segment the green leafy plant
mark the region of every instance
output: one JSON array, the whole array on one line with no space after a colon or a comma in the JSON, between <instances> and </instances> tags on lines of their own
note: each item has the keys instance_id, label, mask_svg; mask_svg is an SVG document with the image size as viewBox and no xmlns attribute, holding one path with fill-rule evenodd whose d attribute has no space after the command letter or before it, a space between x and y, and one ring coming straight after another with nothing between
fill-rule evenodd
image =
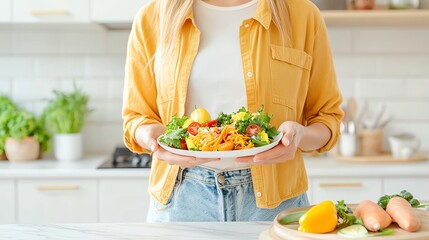
<instances>
[{"instance_id":1,"label":"green leafy plant","mask_svg":"<svg viewBox=\"0 0 429 240\"><path fill-rule=\"evenodd\" d=\"M53 132L62 134L79 133L83 127L86 119L88 115L91 111L88 107L88 96L75 86L74 90L69 93L57 91L54 91L55 97L49 101L47 106L44 110L42 116L42 120Z\"/></svg>"},{"instance_id":2,"label":"green leafy plant","mask_svg":"<svg viewBox=\"0 0 429 240\"><path fill-rule=\"evenodd\" d=\"M5 149L4 148L5 142L8 137L9 137L8 132L7 124L10 117L13 112L17 111L17 107L16 106L9 98L4 96L0 96L0 154L4 154Z\"/></svg>"},{"instance_id":3,"label":"green leafy plant","mask_svg":"<svg viewBox=\"0 0 429 240\"><path fill-rule=\"evenodd\" d=\"M26 137L35 137L40 144L40 148L41 152L45 152L51 149L49 143L50 139L50 135L45 129L42 123L36 119L34 115L26 111L22 110L18 110L16 111L10 111L8 116L7 125L8 136L15 139L20 140Z\"/></svg>"}]
</instances>

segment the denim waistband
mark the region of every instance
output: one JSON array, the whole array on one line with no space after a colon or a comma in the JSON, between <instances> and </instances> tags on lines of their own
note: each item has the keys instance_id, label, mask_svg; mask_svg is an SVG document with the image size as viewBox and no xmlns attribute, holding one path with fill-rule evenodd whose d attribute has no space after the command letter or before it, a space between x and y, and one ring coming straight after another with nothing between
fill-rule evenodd
<instances>
[{"instance_id":1,"label":"denim waistband","mask_svg":"<svg viewBox=\"0 0 429 240\"><path fill-rule=\"evenodd\" d=\"M197 167L183 169L183 179L189 178L209 185L215 185L217 182L224 186L229 186L242 184L252 182L251 173L250 168L237 170L217 171L212 170L205 168L197 166Z\"/></svg>"}]
</instances>

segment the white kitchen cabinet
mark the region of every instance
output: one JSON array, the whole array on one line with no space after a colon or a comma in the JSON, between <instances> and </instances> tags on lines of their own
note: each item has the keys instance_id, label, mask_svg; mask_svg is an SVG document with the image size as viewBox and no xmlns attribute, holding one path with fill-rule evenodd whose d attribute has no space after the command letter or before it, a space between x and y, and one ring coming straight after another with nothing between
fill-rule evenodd
<instances>
[{"instance_id":1,"label":"white kitchen cabinet","mask_svg":"<svg viewBox=\"0 0 429 240\"><path fill-rule=\"evenodd\" d=\"M90 22L89 12L90 2L89 0L17 0L13 0L12 5L13 12L12 17L12 21L15 23L35 23L39 22L41 23L52 22L57 23L80 22Z\"/></svg>"},{"instance_id":2,"label":"white kitchen cabinet","mask_svg":"<svg viewBox=\"0 0 429 240\"><path fill-rule=\"evenodd\" d=\"M319 178L313 178L311 183L312 199L312 203L316 204L326 200L331 200L335 202L339 200L345 200L346 203L359 203L360 201L368 199L376 202L382 193L382 178L323 178Z\"/></svg>"},{"instance_id":3,"label":"white kitchen cabinet","mask_svg":"<svg viewBox=\"0 0 429 240\"><path fill-rule=\"evenodd\" d=\"M11 1L13 0L0 0L0 23L6 23L11 21Z\"/></svg>"},{"instance_id":4,"label":"white kitchen cabinet","mask_svg":"<svg viewBox=\"0 0 429 240\"><path fill-rule=\"evenodd\" d=\"M388 178L384 178L383 182L384 188L384 194L390 194L388 195L396 194L403 190L406 190L413 194L414 197L419 200L423 203L429 203L429 178L427 177L390 177Z\"/></svg>"},{"instance_id":5,"label":"white kitchen cabinet","mask_svg":"<svg viewBox=\"0 0 429 240\"><path fill-rule=\"evenodd\" d=\"M11 224L15 223L15 185L14 180L0 180L0 224Z\"/></svg>"},{"instance_id":6,"label":"white kitchen cabinet","mask_svg":"<svg viewBox=\"0 0 429 240\"><path fill-rule=\"evenodd\" d=\"M133 21L134 17L138 11L142 6L151 0L91 0L91 19L96 22L105 23L130 23Z\"/></svg>"},{"instance_id":7,"label":"white kitchen cabinet","mask_svg":"<svg viewBox=\"0 0 429 240\"><path fill-rule=\"evenodd\" d=\"M99 179L99 195L100 199L99 204L99 222L145 222L149 204L148 183L148 179Z\"/></svg>"},{"instance_id":8,"label":"white kitchen cabinet","mask_svg":"<svg viewBox=\"0 0 429 240\"><path fill-rule=\"evenodd\" d=\"M17 196L18 200L17 215L17 222L21 224L43 224L66 223L92 223L97 222L97 180L81 179L69 179L65 180L51 179L36 179L32 180L18 180L17 185Z\"/></svg>"}]
</instances>

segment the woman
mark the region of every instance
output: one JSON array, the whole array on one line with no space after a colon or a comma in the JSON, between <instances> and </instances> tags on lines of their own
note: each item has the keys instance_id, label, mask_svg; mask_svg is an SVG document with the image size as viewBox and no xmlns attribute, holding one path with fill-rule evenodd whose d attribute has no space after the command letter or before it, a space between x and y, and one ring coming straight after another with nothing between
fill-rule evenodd
<instances>
[{"instance_id":1,"label":"woman","mask_svg":"<svg viewBox=\"0 0 429 240\"><path fill-rule=\"evenodd\" d=\"M301 151L327 151L336 143L339 133L339 124L343 114L339 107L342 100L337 84L325 25L317 9L309 0L156 0L146 5L136 16L129 40L123 105L124 135L126 146L136 153L148 152L153 153L149 192L152 198L147 221L271 221L280 210L308 205L306 193L308 183ZM259 109L264 104L266 112L274 115L272 122L284 135L280 144L272 149L255 156L238 158L235 162L216 159L199 159L172 154L159 147L156 140L165 130L165 126L173 115L189 115L195 106L204 107L213 115L223 112L233 112L245 105L251 113Z\"/></svg>"}]
</instances>

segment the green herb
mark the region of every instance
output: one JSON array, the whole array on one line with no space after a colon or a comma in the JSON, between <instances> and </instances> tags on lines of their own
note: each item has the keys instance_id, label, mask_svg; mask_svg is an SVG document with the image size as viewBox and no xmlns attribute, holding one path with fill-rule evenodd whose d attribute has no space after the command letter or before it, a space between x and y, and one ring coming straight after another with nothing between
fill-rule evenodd
<instances>
[{"instance_id":1,"label":"green herb","mask_svg":"<svg viewBox=\"0 0 429 240\"><path fill-rule=\"evenodd\" d=\"M415 199L413 195L409 192L405 190L402 190L399 194L387 195L380 197L377 203L380 206L384 209L386 209L387 206L389 201L394 197L401 197L408 201L413 208L420 208L428 206L426 205L421 205L419 201L420 200Z\"/></svg>"},{"instance_id":2,"label":"green herb","mask_svg":"<svg viewBox=\"0 0 429 240\"><path fill-rule=\"evenodd\" d=\"M340 200L342 201L336 201L338 202L336 206L337 215L338 219L338 228L342 228L348 226L355 225L353 224L358 224L363 225L363 221L359 218L358 218L353 215L353 211L344 203L344 200Z\"/></svg>"},{"instance_id":3,"label":"green herb","mask_svg":"<svg viewBox=\"0 0 429 240\"><path fill-rule=\"evenodd\" d=\"M231 114L226 114L222 112L220 114L219 112L217 119L216 119L218 123L217 124L217 125L222 126L228 125L232 123L232 118Z\"/></svg>"},{"instance_id":4,"label":"green herb","mask_svg":"<svg viewBox=\"0 0 429 240\"><path fill-rule=\"evenodd\" d=\"M180 118L176 116L173 116L171 120L167 125L166 127L167 127L166 133L168 133L172 131L180 129L189 118L190 117L184 116Z\"/></svg>"},{"instance_id":5,"label":"green herb","mask_svg":"<svg viewBox=\"0 0 429 240\"><path fill-rule=\"evenodd\" d=\"M75 86L73 91L69 93L62 92L58 91L54 91L55 98L50 100L42 115L42 121L50 128L56 133L79 133L84 125L86 119L88 115L91 111L88 107L88 96Z\"/></svg>"},{"instance_id":6,"label":"green herb","mask_svg":"<svg viewBox=\"0 0 429 240\"><path fill-rule=\"evenodd\" d=\"M163 135L161 136L160 141L161 142L169 146L172 146L176 148L181 149L181 145L180 143L181 139L185 139L188 135L187 129L185 128L179 128L181 129L174 130L170 130Z\"/></svg>"}]
</instances>

